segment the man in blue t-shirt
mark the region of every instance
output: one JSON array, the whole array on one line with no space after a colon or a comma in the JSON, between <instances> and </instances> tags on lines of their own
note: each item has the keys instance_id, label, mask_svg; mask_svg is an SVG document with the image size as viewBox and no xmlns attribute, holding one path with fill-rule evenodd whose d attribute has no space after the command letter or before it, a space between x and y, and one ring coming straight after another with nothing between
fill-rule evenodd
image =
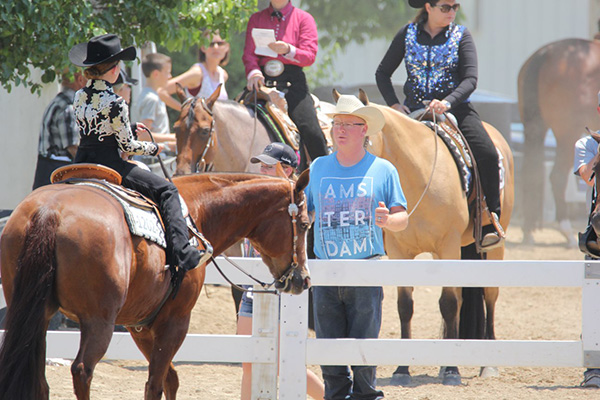
<instances>
[{"instance_id":1,"label":"man in blue t-shirt","mask_svg":"<svg viewBox=\"0 0 600 400\"><path fill-rule=\"evenodd\" d=\"M364 106L355 96L343 95L339 98L334 113L329 115L333 118L332 136L338 149L335 153L317 158L310 166L310 182L305 190L309 212L314 213L314 249L317 259L363 259L378 258L385 255L382 228L397 232L405 229L408 224L406 200L401 187L397 170L391 163L366 151L368 136L381 130L386 122L383 114L376 107ZM381 323L382 287L349 287L315 286L313 292L316 338L378 338ZM325 399L359 398L364 399L383 399L383 392L376 389L376 366L352 366L353 378L347 366L321 366L325 385Z\"/></svg>"}]
</instances>

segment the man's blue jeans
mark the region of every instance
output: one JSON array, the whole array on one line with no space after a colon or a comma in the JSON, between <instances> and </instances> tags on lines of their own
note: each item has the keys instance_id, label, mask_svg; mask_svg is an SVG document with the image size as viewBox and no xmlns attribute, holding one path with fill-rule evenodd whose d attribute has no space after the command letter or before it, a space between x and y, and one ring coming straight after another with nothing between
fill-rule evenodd
<instances>
[{"instance_id":1,"label":"man's blue jeans","mask_svg":"<svg viewBox=\"0 0 600 400\"><path fill-rule=\"evenodd\" d=\"M382 287L337 287L315 286L313 290L315 329L317 338L377 338L381 327L383 291ZM352 366L354 381L350 375L350 369L346 366L321 366L325 385L325 400L362 399L368 400L383 399L383 392L376 390L376 366Z\"/></svg>"}]
</instances>

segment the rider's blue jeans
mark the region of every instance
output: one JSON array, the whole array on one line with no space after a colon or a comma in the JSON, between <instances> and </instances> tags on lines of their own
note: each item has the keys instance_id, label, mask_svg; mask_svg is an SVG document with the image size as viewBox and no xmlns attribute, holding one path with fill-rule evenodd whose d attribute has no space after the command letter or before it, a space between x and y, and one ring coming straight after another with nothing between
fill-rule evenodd
<instances>
[{"instance_id":1,"label":"rider's blue jeans","mask_svg":"<svg viewBox=\"0 0 600 400\"><path fill-rule=\"evenodd\" d=\"M315 329L317 338L377 338L381 327L383 291L382 287L337 287L315 286L313 290ZM383 398L383 392L376 390L376 366L352 366L353 380L348 366L321 366L323 376L325 384L325 400L362 399L373 400Z\"/></svg>"}]
</instances>

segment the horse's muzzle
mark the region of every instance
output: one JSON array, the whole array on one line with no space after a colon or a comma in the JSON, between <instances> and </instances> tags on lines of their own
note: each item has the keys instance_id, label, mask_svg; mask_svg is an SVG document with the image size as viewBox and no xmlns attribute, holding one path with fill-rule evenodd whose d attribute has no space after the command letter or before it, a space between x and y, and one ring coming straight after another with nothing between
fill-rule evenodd
<instances>
[{"instance_id":1,"label":"horse's muzzle","mask_svg":"<svg viewBox=\"0 0 600 400\"><path fill-rule=\"evenodd\" d=\"M296 294L300 294L311 287L311 279L309 274L305 271L300 271L299 269L295 269L293 272L287 275L286 279L282 280L277 280L275 283L275 288L279 291L285 293Z\"/></svg>"}]
</instances>

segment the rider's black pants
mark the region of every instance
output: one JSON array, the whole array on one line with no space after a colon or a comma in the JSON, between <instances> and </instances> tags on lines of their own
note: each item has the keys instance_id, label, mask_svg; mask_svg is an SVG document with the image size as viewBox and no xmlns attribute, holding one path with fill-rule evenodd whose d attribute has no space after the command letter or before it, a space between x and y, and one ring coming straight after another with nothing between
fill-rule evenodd
<instances>
[{"instance_id":1,"label":"rider's black pants","mask_svg":"<svg viewBox=\"0 0 600 400\"><path fill-rule=\"evenodd\" d=\"M464 103L452 108L451 113L455 115L459 126L469 145L474 155L477 165L481 180L482 187L489 210L500 216L499 170L499 158L496 148L483 126L480 118L478 114L471 103Z\"/></svg>"},{"instance_id":2,"label":"rider's black pants","mask_svg":"<svg viewBox=\"0 0 600 400\"><path fill-rule=\"evenodd\" d=\"M120 158L117 149L112 147L88 149L79 147L75 162L82 163L98 163L112 168L122 175L122 185L139 192L156 203L161 213L165 226L167 246L167 264L179 266L187 270L196 267L201 258L198 250L189 245L189 238L187 225L182 215L178 191L171 182Z\"/></svg>"}]
</instances>

